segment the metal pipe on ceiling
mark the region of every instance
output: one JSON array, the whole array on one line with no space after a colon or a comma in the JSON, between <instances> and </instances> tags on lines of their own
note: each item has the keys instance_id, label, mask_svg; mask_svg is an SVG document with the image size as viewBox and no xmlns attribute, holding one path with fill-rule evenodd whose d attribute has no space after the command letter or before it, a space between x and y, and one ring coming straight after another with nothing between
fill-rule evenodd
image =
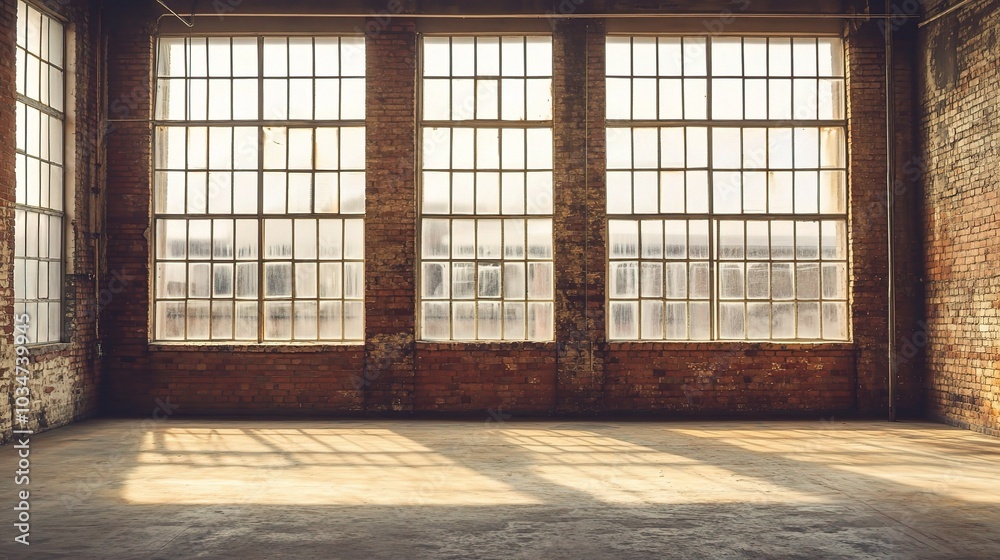
<instances>
[{"instance_id":1,"label":"metal pipe on ceiling","mask_svg":"<svg viewBox=\"0 0 1000 560\"><path fill-rule=\"evenodd\" d=\"M699 19L717 18L721 17L739 19L826 19L849 20L916 19L920 15L890 14L781 13L672 13L659 12L655 13L607 13L583 14L579 13L565 14L548 13L464 14L455 14L399 13L392 16L405 19L676 19L680 18ZM205 13L200 14L196 13L179 14L167 7L170 13L162 16L173 15L179 18L192 18L202 16L221 17L225 18L242 17L275 18L279 17L298 18L360 18L383 17L376 13L232 13L225 14ZM162 5L167 6L160 0L156 0Z\"/></svg>"},{"instance_id":2,"label":"metal pipe on ceiling","mask_svg":"<svg viewBox=\"0 0 1000 560\"><path fill-rule=\"evenodd\" d=\"M188 20L186 20L180 15L166 4L163 0L157 0L158 4L167 10L170 14L174 16L189 28L193 28L194 26L192 22Z\"/></svg>"},{"instance_id":3,"label":"metal pipe on ceiling","mask_svg":"<svg viewBox=\"0 0 1000 560\"><path fill-rule=\"evenodd\" d=\"M963 0L955 5L917 24L917 28L922 28L937 20L946 16L958 10L971 2L971 0Z\"/></svg>"}]
</instances>

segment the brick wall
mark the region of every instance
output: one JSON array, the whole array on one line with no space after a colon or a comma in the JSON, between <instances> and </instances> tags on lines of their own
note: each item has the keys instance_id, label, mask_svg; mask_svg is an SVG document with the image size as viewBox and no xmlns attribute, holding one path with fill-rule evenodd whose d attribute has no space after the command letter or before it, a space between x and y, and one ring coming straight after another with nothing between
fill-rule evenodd
<instances>
[{"instance_id":1,"label":"brick wall","mask_svg":"<svg viewBox=\"0 0 1000 560\"><path fill-rule=\"evenodd\" d=\"M67 44L76 60L76 96L67 88L67 107L70 119L75 122L75 136L70 139L75 151L75 175L66 177L67 207L75 207L73 218L68 215L66 225L73 243L64 250L75 266L66 273L64 287L64 343L31 348L30 407L30 424L12 426L11 409L14 388L13 301L12 269L13 265L15 179L15 88L16 0L1 0L0 5L0 101L0 284L0 370L3 374L0 386L0 441L9 440L12 430L25 428L39 431L56 427L93 415L98 409L101 378L96 333L98 296L96 246L92 234L99 232L92 189L99 185L100 144L98 140L101 104L99 82L100 44L99 40L101 13L92 3L81 0L49 0L33 3L66 22L75 35L75 42Z\"/></svg>"},{"instance_id":2,"label":"brick wall","mask_svg":"<svg viewBox=\"0 0 1000 560\"><path fill-rule=\"evenodd\" d=\"M496 410L536 414L618 412L697 415L795 415L813 417L830 413L885 417L887 398L887 314L885 186L885 141L882 36L874 22L852 26L848 36L853 292L853 342L842 344L608 344L605 338L604 27L599 21L553 21L555 178L556 343L433 344L416 341L416 213L415 166L417 22L400 16L378 21L368 36L368 210L366 226L366 338L364 346L278 347L156 347L148 344L150 162L149 89L154 7L125 4L109 24L109 96L132 99L127 116L141 122L122 123L108 140L109 234L108 267L129 279L128 287L107 308L103 317L109 412L143 414L168 397L179 413L463 413Z\"/></svg>"},{"instance_id":3,"label":"brick wall","mask_svg":"<svg viewBox=\"0 0 1000 560\"><path fill-rule=\"evenodd\" d=\"M997 58L1000 23L1000 0L987 0L974 3L923 28L919 37L920 111L923 173L920 182L923 189L927 280L927 367L926 394L929 414L946 422L1000 436L1000 241L997 209L1000 205L1000 170L996 164L1000 156L1000 65ZM929 14L948 6L933 1L927 7Z\"/></svg>"}]
</instances>

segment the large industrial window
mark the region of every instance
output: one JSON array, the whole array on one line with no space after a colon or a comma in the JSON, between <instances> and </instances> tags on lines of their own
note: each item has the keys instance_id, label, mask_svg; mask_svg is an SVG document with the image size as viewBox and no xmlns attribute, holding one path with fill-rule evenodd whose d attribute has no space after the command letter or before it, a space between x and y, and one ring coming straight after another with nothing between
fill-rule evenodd
<instances>
[{"instance_id":1,"label":"large industrial window","mask_svg":"<svg viewBox=\"0 0 1000 560\"><path fill-rule=\"evenodd\" d=\"M162 341L362 341L364 322L365 106L365 56L362 37L214 37L160 38L158 50L154 177L155 282L154 339Z\"/></svg>"},{"instance_id":2,"label":"large industrial window","mask_svg":"<svg viewBox=\"0 0 1000 560\"><path fill-rule=\"evenodd\" d=\"M64 192L64 53L65 30L61 23L20 0L17 4L16 59L16 172L14 282L15 315L27 314L30 318L28 338L31 343L59 342L62 337L62 315Z\"/></svg>"},{"instance_id":3,"label":"large industrial window","mask_svg":"<svg viewBox=\"0 0 1000 560\"><path fill-rule=\"evenodd\" d=\"M421 337L426 340L552 340L553 334L554 281L553 277L552 120L552 49L550 37L427 37L423 40L420 305Z\"/></svg>"},{"instance_id":4,"label":"large industrial window","mask_svg":"<svg viewBox=\"0 0 1000 560\"><path fill-rule=\"evenodd\" d=\"M607 176L609 245L608 310L609 339L616 340L848 340L848 275L844 61L841 40L827 37L636 37L607 38Z\"/></svg>"}]
</instances>

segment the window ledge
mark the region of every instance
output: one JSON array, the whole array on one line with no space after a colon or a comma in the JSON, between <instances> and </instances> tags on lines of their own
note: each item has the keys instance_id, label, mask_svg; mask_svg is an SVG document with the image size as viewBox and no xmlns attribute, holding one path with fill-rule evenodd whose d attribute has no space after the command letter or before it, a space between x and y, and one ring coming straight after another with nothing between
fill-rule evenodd
<instances>
[{"instance_id":1,"label":"window ledge","mask_svg":"<svg viewBox=\"0 0 1000 560\"><path fill-rule=\"evenodd\" d=\"M714 350L722 352L733 351L820 351L852 351L857 347L853 341L798 341L790 340L788 341L611 341L607 342L609 351L634 350Z\"/></svg>"},{"instance_id":2,"label":"window ledge","mask_svg":"<svg viewBox=\"0 0 1000 560\"><path fill-rule=\"evenodd\" d=\"M211 352L234 353L314 353L353 350L361 350L365 347L363 342L355 342L333 343L329 342L319 343L299 343L295 344L281 343L259 343L241 344L221 343L171 342L150 342L146 345L148 350L154 352Z\"/></svg>"},{"instance_id":3,"label":"window ledge","mask_svg":"<svg viewBox=\"0 0 1000 560\"><path fill-rule=\"evenodd\" d=\"M63 352L68 350L72 347L72 343L68 342L53 342L51 343L46 343L27 345L26 347L31 358L46 358Z\"/></svg>"}]
</instances>

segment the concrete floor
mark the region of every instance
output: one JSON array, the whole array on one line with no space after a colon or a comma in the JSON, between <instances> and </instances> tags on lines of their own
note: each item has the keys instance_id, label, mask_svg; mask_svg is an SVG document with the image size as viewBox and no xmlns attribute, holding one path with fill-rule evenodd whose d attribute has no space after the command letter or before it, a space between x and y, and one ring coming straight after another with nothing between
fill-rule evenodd
<instances>
[{"instance_id":1,"label":"concrete floor","mask_svg":"<svg viewBox=\"0 0 1000 560\"><path fill-rule=\"evenodd\" d=\"M71 426L31 438L31 547L13 544L15 492L15 449L9 444L0 451L0 558L172 558L467 559L858 558L1000 558L1000 440L938 425L849 422L634 422L504 421L500 416L482 421L353 421L97 420Z\"/></svg>"}]
</instances>

